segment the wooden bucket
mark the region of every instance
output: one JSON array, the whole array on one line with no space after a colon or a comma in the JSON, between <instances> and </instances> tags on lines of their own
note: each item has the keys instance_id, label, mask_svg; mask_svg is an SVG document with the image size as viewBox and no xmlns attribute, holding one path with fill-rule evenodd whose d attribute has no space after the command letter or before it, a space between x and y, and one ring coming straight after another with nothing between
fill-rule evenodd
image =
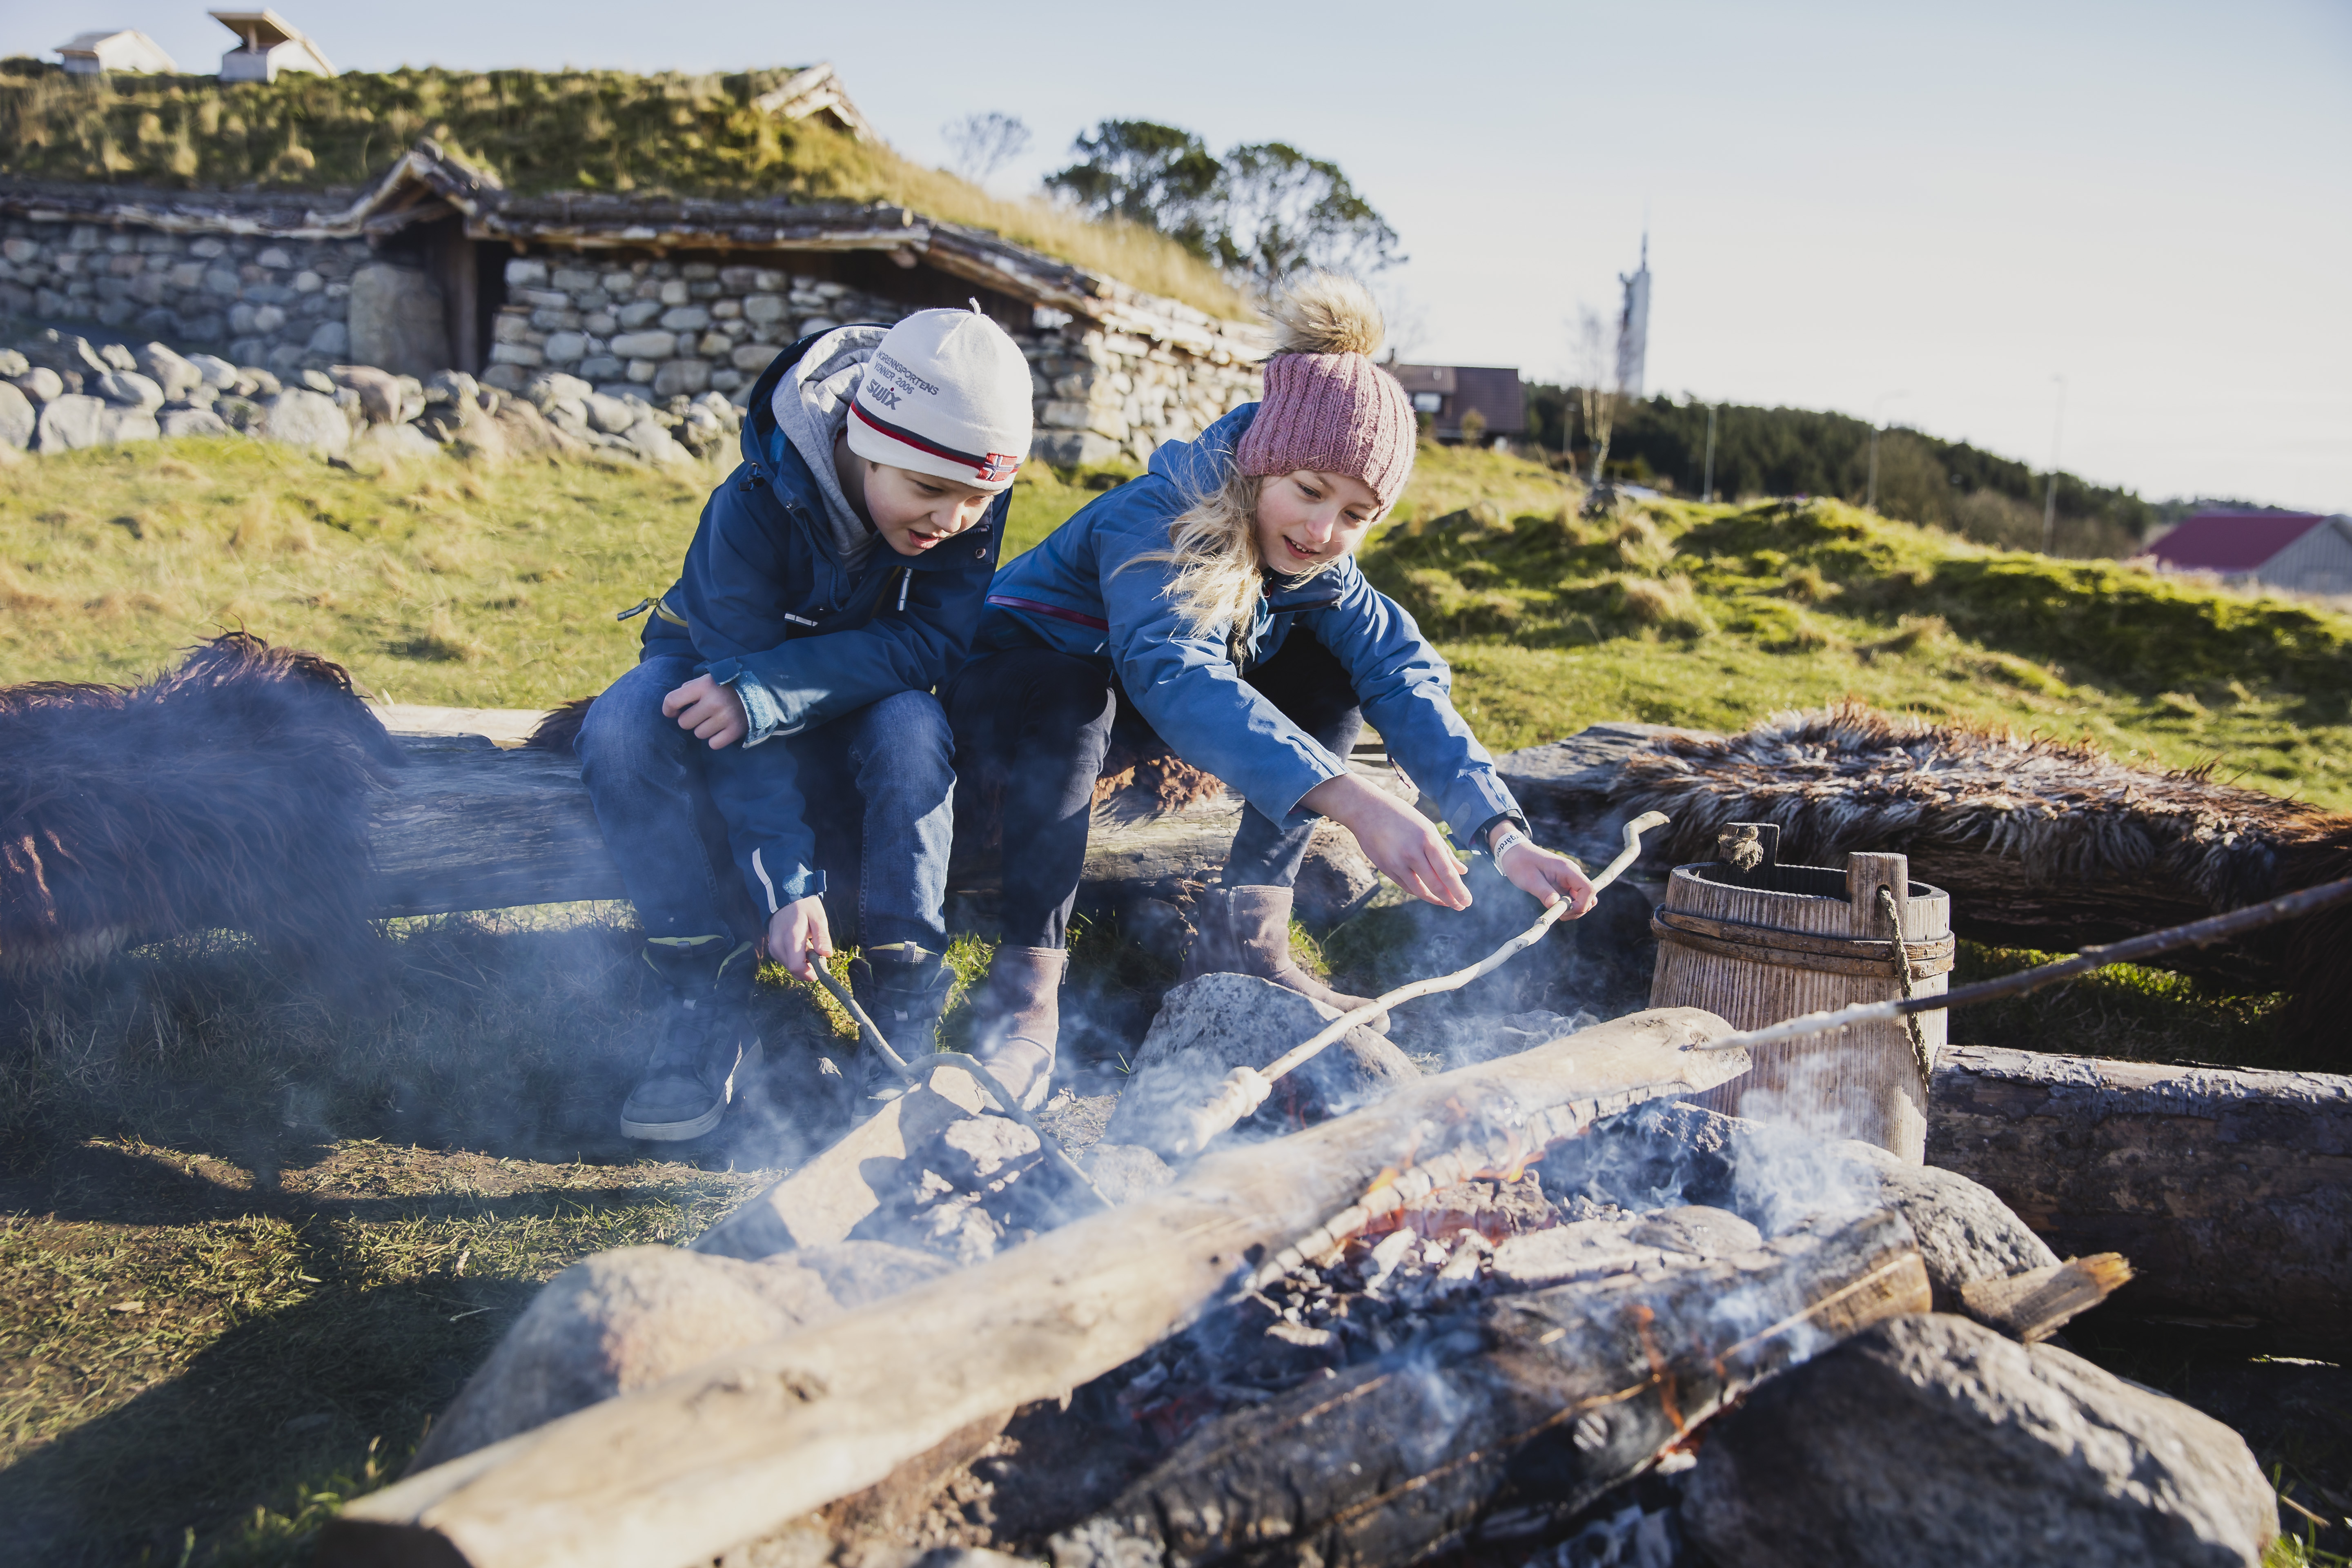
<instances>
[{"instance_id":1,"label":"wooden bucket","mask_svg":"<svg viewBox=\"0 0 2352 1568\"><path fill-rule=\"evenodd\" d=\"M1954 953L1948 894L1907 878L1907 857L1892 854L1852 854L1844 869L1778 864L1775 824L1734 824L1722 841L1752 864L1743 871L1728 859L1675 868L1651 926L1659 942L1650 1005L1701 1006L1744 1030L1805 1014L1904 995L1895 937L1877 891L1900 889L1901 938L1910 961L1912 995L1947 991ZM1923 1163L1927 1084L1908 1023L1900 1018L1760 1047L1749 1073L1694 1099L1696 1103L1730 1114L1874 1143L1912 1163ZM1930 1064L1946 1042L1946 1013L1916 1016Z\"/></svg>"}]
</instances>

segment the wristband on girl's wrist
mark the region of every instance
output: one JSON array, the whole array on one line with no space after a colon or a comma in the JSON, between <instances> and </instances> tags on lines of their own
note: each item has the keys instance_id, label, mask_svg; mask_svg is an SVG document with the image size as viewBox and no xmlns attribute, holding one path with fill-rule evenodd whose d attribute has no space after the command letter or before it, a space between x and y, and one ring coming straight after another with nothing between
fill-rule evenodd
<instances>
[{"instance_id":1,"label":"wristband on girl's wrist","mask_svg":"<svg viewBox=\"0 0 2352 1568\"><path fill-rule=\"evenodd\" d=\"M1532 844L1532 839L1525 831L1514 826L1490 849L1490 857L1497 865L1506 853L1514 847L1520 844Z\"/></svg>"}]
</instances>

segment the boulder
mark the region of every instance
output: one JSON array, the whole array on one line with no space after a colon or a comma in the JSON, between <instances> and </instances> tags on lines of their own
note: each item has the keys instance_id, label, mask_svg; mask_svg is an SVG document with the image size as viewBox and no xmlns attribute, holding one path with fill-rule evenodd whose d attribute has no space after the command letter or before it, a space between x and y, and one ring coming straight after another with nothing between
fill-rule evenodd
<instances>
[{"instance_id":1,"label":"boulder","mask_svg":"<svg viewBox=\"0 0 2352 1568\"><path fill-rule=\"evenodd\" d=\"M67 390L62 379L55 370L44 366L33 368L17 376L10 378L12 384L29 399L37 404L44 404L64 395Z\"/></svg>"},{"instance_id":2,"label":"boulder","mask_svg":"<svg viewBox=\"0 0 2352 1568\"><path fill-rule=\"evenodd\" d=\"M592 391L582 400L589 426L597 432L609 435L622 435L635 422L644 405Z\"/></svg>"},{"instance_id":3,"label":"boulder","mask_svg":"<svg viewBox=\"0 0 2352 1568\"><path fill-rule=\"evenodd\" d=\"M97 378L94 390L110 403L121 407L148 411L159 408L166 400L163 389L152 378L135 372L111 372Z\"/></svg>"},{"instance_id":4,"label":"boulder","mask_svg":"<svg viewBox=\"0 0 2352 1568\"><path fill-rule=\"evenodd\" d=\"M37 423L37 447L44 452L79 449L103 444L106 439L103 417L109 406L99 397L79 394L65 394L51 399L42 405Z\"/></svg>"},{"instance_id":5,"label":"boulder","mask_svg":"<svg viewBox=\"0 0 2352 1568\"><path fill-rule=\"evenodd\" d=\"M200 373L205 384L218 391L232 389L237 384L238 369L228 361L215 355L199 353L188 357L187 363Z\"/></svg>"},{"instance_id":6,"label":"boulder","mask_svg":"<svg viewBox=\"0 0 2352 1568\"><path fill-rule=\"evenodd\" d=\"M373 365L333 365L330 374L333 384L357 394L363 415L372 425L399 424L404 418L405 399L400 377Z\"/></svg>"},{"instance_id":7,"label":"boulder","mask_svg":"<svg viewBox=\"0 0 2352 1568\"><path fill-rule=\"evenodd\" d=\"M12 379L26 374L31 368L30 363L22 353L11 349L0 349L0 378Z\"/></svg>"},{"instance_id":8,"label":"boulder","mask_svg":"<svg viewBox=\"0 0 2352 1568\"><path fill-rule=\"evenodd\" d=\"M564 1269L541 1289L441 1417L412 1462L412 1472L454 1458L609 1397L649 1385L717 1354L813 1324L926 1282L949 1270L944 1261L877 1242L845 1242L753 1262L656 1245L634 1247L594 1255Z\"/></svg>"},{"instance_id":9,"label":"boulder","mask_svg":"<svg viewBox=\"0 0 2352 1568\"><path fill-rule=\"evenodd\" d=\"M648 413L641 412L621 437L641 458L658 464L688 463L693 461L693 455L672 437L667 428Z\"/></svg>"},{"instance_id":10,"label":"boulder","mask_svg":"<svg viewBox=\"0 0 2352 1568\"><path fill-rule=\"evenodd\" d=\"M305 388L287 388L269 402L263 434L271 440L287 445L305 447L331 456L341 456L348 447L352 435L350 421L331 397Z\"/></svg>"},{"instance_id":11,"label":"boulder","mask_svg":"<svg viewBox=\"0 0 2352 1568\"><path fill-rule=\"evenodd\" d=\"M141 372L157 384L163 392L164 402L186 401L195 389L207 384L205 374L198 365L160 342L149 342L134 353Z\"/></svg>"},{"instance_id":12,"label":"boulder","mask_svg":"<svg viewBox=\"0 0 2352 1568\"><path fill-rule=\"evenodd\" d=\"M32 366L48 368L61 376L97 377L115 368L100 356L86 339L79 336L47 328L23 345L21 353Z\"/></svg>"},{"instance_id":13,"label":"boulder","mask_svg":"<svg viewBox=\"0 0 2352 1568\"><path fill-rule=\"evenodd\" d=\"M552 404L578 402L592 395L593 389L589 383L576 376L559 372L551 372L533 376L524 386L523 396L544 414Z\"/></svg>"},{"instance_id":14,"label":"boulder","mask_svg":"<svg viewBox=\"0 0 2352 1568\"><path fill-rule=\"evenodd\" d=\"M1240 974L1215 973L1170 989L1137 1054L1134 1072L1103 1135L1107 1142L1168 1149L1190 1111L1215 1092L1228 1071L1238 1065L1263 1068L1339 1016L1339 1012L1266 980ZM1270 1100L1240 1128L1266 1133L1327 1119L1371 1102L1422 1075L1390 1040L1360 1025L1277 1084Z\"/></svg>"},{"instance_id":15,"label":"boulder","mask_svg":"<svg viewBox=\"0 0 2352 1568\"><path fill-rule=\"evenodd\" d=\"M441 288L421 270L379 261L358 268L352 277L345 346L335 355L395 374L427 378L446 366L450 357L446 310Z\"/></svg>"},{"instance_id":16,"label":"boulder","mask_svg":"<svg viewBox=\"0 0 2352 1568\"><path fill-rule=\"evenodd\" d=\"M210 408L183 408L163 411L159 416L161 434L167 438L225 435L233 434L233 429L220 415Z\"/></svg>"},{"instance_id":17,"label":"boulder","mask_svg":"<svg viewBox=\"0 0 2352 1568\"><path fill-rule=\"evenodd\" d=\"M16 451L28 448L37 427L38 416L31 401L15 385L0 382L0 444Z\"/></svg>"},{"instance_id":18,"label":"boulder","mask_svg":"<svg viewBox=\"0 0 2352 1568\"><path fill-rule=\"evenodd\" d=\"M161 435L161 427L153 411L145 408L109 406L100 415L100 441L110 445L157 439Z\"/></svg>"},{"instance_id":19,"label":"boulder","mask_svg":"<svg viewBox=\"0 0 2352 1568\"><path fill-rule=\"evenodd\" d=\"M2253 1568L2276 1530L2276 1501L2251 1452L2234 1431L2187 1405L2118 1378L2053 1345L2021 1345L1968 1320L1937 1313L1893 1319L1763 1385L1736 1412L1711 1425L1685 1485L1681 1517L1685 1532L1713 1561L1752 1568L1811 1568L1822 1563L1934 1563L1939 1568L2016 1568L2027 1564L2128 1563L2196 1568Z\"/></svg>"},{"instance_id":20,"label":"boulder","mask_svg":"<svg viewBox=\"0 0 2352 1568\"><path fill-rule=\"evenodd\" d=\"M134 372L138 369L137 360L129 348L120 342L109 342L98 346L97 353L107 367L117 372Z\"/></svg>"},{"instance_id":21,"label":"boulder","mask_svg":"<svg viewBox=\"0 0 2352 1568\"><path fill-rule=\"evenodd\" d=\"M455 403L472 404L479 401L480 386L474 377L464 372L446 369L435 373L422 381L423 390L427 403Z\"/></svg>"},{"instance_id":22,"label":"boulder","mask_svg":"<svg viewBox=\"0 0 2352 1568\"><path fill-rule=\"evenodd\" d=\"M1960 1311L1962 1288L1974 1281L2005 1278L2061 1262L2053 1251L1990 1190L1962 1175L1936 1167L1909 1164L1885 1150L1856 1140L1832 1144L1833 1151L1872 1168L1875 1174L1878 1202L1901 1213L1913 1228L1928 1274L1937 1311Z\"/></svg>"}]
</instances>

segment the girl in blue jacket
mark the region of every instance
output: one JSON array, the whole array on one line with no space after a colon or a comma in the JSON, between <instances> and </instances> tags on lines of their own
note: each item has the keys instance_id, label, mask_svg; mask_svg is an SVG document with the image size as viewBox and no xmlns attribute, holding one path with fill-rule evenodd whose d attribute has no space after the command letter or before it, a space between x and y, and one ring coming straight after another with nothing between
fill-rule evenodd
<instances>
[{"instance_id":1,"label":"girl in blue jacket","mask_svg":"<svg viewBox=\"0 0 2352 1568\"><path fill-rule=\"evenodd\" d=\"M1012 1092L1042 1102L1054 1065L1066 924L1084 862L1092 787L1116 724L1148 727L1183 760L1216 775L1248 802L1219 887L1202 898L1184 977L1222 970L1255 973L1343 1009L1361 1003L1321 985L1292 962L1288 940L1292 884L1318 816L1342 823L1381 870L1419 899L1458 910L1471 901L1453 851L1436 826L1403 803L1350 774L1344 761L1366 716L1420 788L1440 804L1458 843L1491 852L1502 875L1548 905L1566 895L1581 916L1594 897L1574 861L1533 844L1519 809L1450 700L1450 671L1403 609L1368 584L1352 554L1403 489L1414 457L1416 425L1403 388L1370 358L1384 332L1377 308L1360 283L1323 276L1295 290L1275 311L1282 330L1261 403L1234 410L1192 442L1161 446L1145 476L1090 503L1041 544L995 574L971 655L946 694L961 775L982 771L1003 784L1004 941L982 998L977 1052Z\"/></svg>"}]
</instances>

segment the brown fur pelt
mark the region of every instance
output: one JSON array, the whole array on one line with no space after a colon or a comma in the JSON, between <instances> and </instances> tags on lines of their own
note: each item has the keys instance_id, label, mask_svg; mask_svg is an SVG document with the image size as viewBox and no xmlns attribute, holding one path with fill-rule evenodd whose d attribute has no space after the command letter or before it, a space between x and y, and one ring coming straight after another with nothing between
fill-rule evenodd
<instances>
[{"instance_id":1,"label":"brown fur pelt","mask_svg":"<svg viewBox=\"0 0 2352 1568\"><path fill-rule=\"evenodd\" d=\"M1222 795L1225 786L1216 776L1189 763L1165 749L1145 754L1116 740L1108 750L1092 794L1097 805L1117 797L1153 815L1172 814Z\"/></svg>"},{"instance_id":2,"label":"brown fur pelt","mask_svg":"<svg viewBox=\"0 0 2352 1568\"><path fill-rule=\"evenodd\" d=\"M590 707L595 700L593 695L567 700L546 713L524 742L525 748L571 753Z\"/></svg>"},{"instance_id":3,"label":"brown fur pelt","mask_svg":"<svg viewBox=\"0 0 2352 1568\"><path fill-rule=\"evenodd\" d=\"M123 944L218 928L248 932L291 957L351 952L369 936L370 866L364 792L404 758L339 665L235 632L192 648L179 668L139 688L45 682L0 689L0 968L20 973L84 962Z\"/></svg>"},{"instance_id":4,"label":"brown fur pelt","mask_svg":"<svg viewBox=\"0 0 2352 1568\"><path fill-rule=\"evenodd\" d=\"M1847 851L1905 852L1916 877L1952 892L1955 930L1976 940L2064 951L2171 926L2352 874L2352 817L2214 780L2211 768L2160 772L2129 766L2088 745L1887 715L1851 700L1825 710L1781 714L1738 736L1664 735L1628 759L1611 799L1629 811L1657 809L1672 818L1671 852L1678 862L1714 858L1717 833L1731 821L1778 823L1782 862L1835 865ZM2231 948L2160 960L2294 992L2287 1027L2299 1034L2352 1005L2352 913L2340 910L2262 932Z\"/></svg>"}]
</instances>

